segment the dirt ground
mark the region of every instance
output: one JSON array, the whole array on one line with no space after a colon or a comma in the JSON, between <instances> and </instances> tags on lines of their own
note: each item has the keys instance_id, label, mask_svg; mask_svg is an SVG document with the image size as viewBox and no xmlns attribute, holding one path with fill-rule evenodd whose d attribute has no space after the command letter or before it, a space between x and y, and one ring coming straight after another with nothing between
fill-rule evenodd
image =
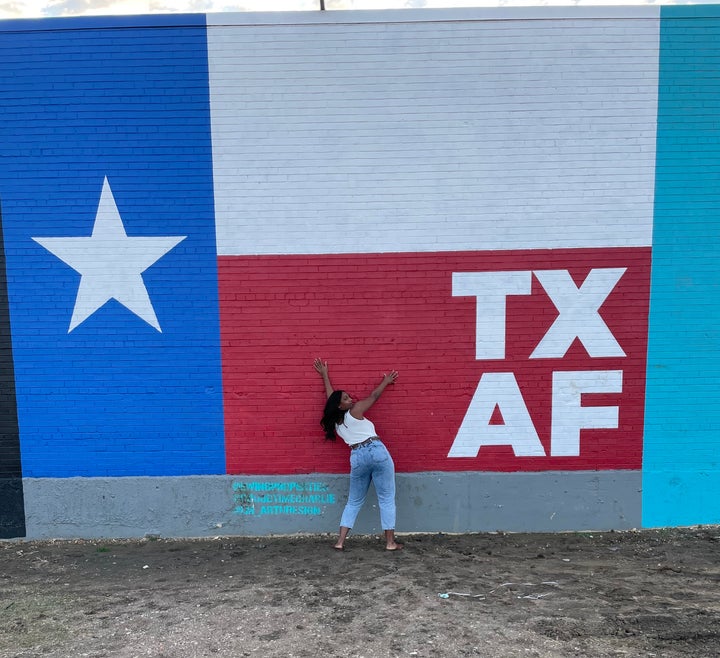
<instances>
[{"instance_id":1,"label":"dirt ground","mask_svg":"<svg viewBox=\"0 0 720 658\"><path fill-rule=\"evenodd\" d=\"M720 527L669 530L559 534L525 534L413 535L404 537L404 551L388 553L378 537L352 537L343 553L332 551L330 536L187 540L0 542L0 656L124 657L285 656L301 657L468 656L502 657L527 656L720 656Z\"/></svg>"}]
</instances>

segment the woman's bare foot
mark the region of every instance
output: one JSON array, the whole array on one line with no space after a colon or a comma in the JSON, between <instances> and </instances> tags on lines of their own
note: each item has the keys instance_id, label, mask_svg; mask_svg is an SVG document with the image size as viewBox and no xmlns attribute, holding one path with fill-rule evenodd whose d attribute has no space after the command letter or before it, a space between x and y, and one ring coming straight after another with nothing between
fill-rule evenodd
<instances>
[{"instance_id":1,"label":"woman's bare foot","mask_svg":"<svg viewBox=\"0 0 720 658\"><path fill-rule=\"evenodd\" d=\"M333 547L335 550L342 551L344 550L344 543L351 528L341 526L338 538L336 543Z\"/></svg>"},{"instance_id":2,"label":"woman's bare foot","mask_svg":"<svg viewBox=\"0 0 720 658\"><path fill-rule=\"evenodd\" d=\"M395 531L391 529L392 530L385 530L386 550L391 551L400 550L403 548L403 544L397 543L395 540Z\"/></svg>"}]
</instances>

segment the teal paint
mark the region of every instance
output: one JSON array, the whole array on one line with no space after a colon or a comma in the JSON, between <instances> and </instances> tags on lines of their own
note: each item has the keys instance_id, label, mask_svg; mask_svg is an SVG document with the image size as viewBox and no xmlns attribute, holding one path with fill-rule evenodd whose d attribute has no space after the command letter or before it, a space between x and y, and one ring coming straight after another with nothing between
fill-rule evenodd
<instances>
[{"instance_id":1,"label":"teal paint","mask_svg":"<svg viewBox=\"0 0 720 658\"><path fill-rule=\"evenodd\" d=\"M284 482L251 481L247 482L233 482L234 500L235 504L234 513L248 515L321 515L325 511L323 506L336 504L337 500L333 493L328 493L329 485L324 482Z\"/></svg>"},{"instance_id":2,"label":"teal paint","mask_svg":"<svg viewBox=\"0 0 720 658\"><path fill-rule=\"evenodd\" d=\"M717 416L720 405L718 374L720 367L720 282L718 271L720 241L720 6L663 7L661 13L656 178L644 455L643 460L643 525L648 527L720 523L720 423Z\"/></svg>"}]
</instances>

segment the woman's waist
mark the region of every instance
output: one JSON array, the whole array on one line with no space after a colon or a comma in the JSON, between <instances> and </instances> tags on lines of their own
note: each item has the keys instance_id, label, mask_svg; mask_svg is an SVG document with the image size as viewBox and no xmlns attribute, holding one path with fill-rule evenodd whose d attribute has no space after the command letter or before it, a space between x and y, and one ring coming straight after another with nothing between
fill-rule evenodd
<instances>
[{"instance_id":1,"label":"woman's waist","mask_svg":"<svg viewBox=\"0 0 720 658\"><path fill-rule=\"evenodd\" d=\"M382 442L379 436L374 435L369 437L362 441L351 444L349 444L350 448L354 450L363 447L371 445L376 442Z\"/></svg>"}]
</instances>

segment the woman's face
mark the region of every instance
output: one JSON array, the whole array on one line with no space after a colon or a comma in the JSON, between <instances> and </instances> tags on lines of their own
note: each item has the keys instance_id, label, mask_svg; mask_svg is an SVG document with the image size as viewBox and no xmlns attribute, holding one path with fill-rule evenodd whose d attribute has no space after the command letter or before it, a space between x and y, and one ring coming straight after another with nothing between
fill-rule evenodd
<instances>
[{"instance_id":1,"label":"woman's face","mask_svg":"<svg viewBox=\"0 0 720 658\"><path fill-rule=\"evenodd\" d=\"M352 407L354 402L351 396L347 393L343 391L340 402L338 406L339 409L344 411L348 410Z\"/></svg>"}]
</instances>

